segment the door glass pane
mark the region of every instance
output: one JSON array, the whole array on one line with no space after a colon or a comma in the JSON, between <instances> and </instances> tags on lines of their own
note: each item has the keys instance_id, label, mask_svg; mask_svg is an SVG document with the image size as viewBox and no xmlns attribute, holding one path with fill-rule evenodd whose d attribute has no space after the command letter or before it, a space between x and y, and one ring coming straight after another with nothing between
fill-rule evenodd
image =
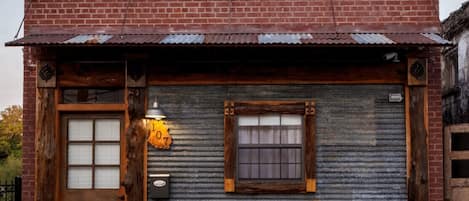
<instances>
[{"instance_id":1,"label":"door glass pane","mask_svg":"<svg viewBox=\"0 0 469 201\"><path fill-rule=\"evenodd\" d=\"M71 141L76 141L83 140L90 141L92 140L93 132L93 122L92 120L78 119L70 119L68 122L68 139Z\"/></svg>"},{"instance_id":2,"label":"door glass pane","mask_svg":"<svg viewBox=\"0 0 469 201\"><path fill-rule=\"evenodd\" d=\"M68 147L68 163L71 165L91 165L92 163L92 145L90 144L70 144Z\"/></svg>"},{"instance_id":3,"label":"door glass pane","mask_svg":"<svg viewBox=\"0 0 469 201\"><path fill-rule=\"evenodd\" d=\"M452 133L451 138L451 147L452 151L469 151L469 133Z\"/></svg>"},{"instance_id":4,"label":"door glass pane","mask_svg":"<svg viewBox=\"0 0 469 201\"><path fill-rule=\"evenodd\" d=\"M116 165L120 164L120 144L116 143L114 144L96 144L95 149L95 164L102 165Z\"/></svg>"},{"instance_id":5,"label":"door glass pane","mask_svg":"<svg viewBox=\"0 0 469 201\"><path fill-rule=\"evenodd\" d=\"M96 135L95 137L97 141L119 141L120 139L120 120L118 119L99 119L95 121L95 127Z\"/></svg>"},{"instance_id":6,"label":"door glass pane","mask_svg":"<svg viewBox=\"0 0 469 201\"><path fill-rule=\"evenodd\" d=\"M67 185L69 189L88 189L92 188L92 169L89 167L69 167L68 172L68 174Z\"/></svg>"},{"instance_id":7,"label":"door glass pane","mask_svg":"<svg viewBox=\"0 0 469 201\"><path fill-rule=\"evenodd\" d=\"M118 189L119 187L120 174L119 167L96 167L95 170L95 188L98 189Z\"/></svg>"}]
</instances>

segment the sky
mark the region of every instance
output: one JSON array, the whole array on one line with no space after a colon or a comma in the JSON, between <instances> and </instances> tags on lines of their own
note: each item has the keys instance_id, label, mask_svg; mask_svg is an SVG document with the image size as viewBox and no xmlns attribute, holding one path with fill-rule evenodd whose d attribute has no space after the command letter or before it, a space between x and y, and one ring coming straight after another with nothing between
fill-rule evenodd
<instances>
[{"instance_id":1,"label":"sky","mask_svg":"<svg viewBox=\"0 0 469 201\"><path fill-rule=\"evenodd\" d=\"M22 86L23 82L22 47L4 47L5 42L13 40L23 16L23 7L24 0L0 0L0 77L0 111L4 110L7 107L13 105L22 105ZM468 0L440 0L440 20L444 19L453 11L459 8L463 2ZM21 32L19 36L23 36Z\"/></svg>"}]
</instances>

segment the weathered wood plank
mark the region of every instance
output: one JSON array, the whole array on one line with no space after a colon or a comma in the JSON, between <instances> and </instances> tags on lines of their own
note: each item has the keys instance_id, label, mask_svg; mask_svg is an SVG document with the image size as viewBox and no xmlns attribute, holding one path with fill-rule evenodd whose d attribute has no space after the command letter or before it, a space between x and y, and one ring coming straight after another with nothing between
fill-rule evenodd
<instances>
[{"instance_id":1,"label":"weathered wood plank","mask_svg":"<svg viewBox=\"0 0 469 201\"><path fill-rule=\"evenodd\" d=\"M410 123L411 145L411 161L410 174L408 184L408 200L417 201L428 201L428 167L427 144L427 130L425 120L425 87L409 87L410 99Z\"/></svg>"},{"instance_id":2,"label":"weathered wood plank","mask_svg":"<svg viewBox=\"0 0 469 201\"><path fill-rule=\"evenodd\" d=\"M123 183L128 201L139 201L143 200L144 188L144 175L145 177L144 168L144 146L146 146L146 140L147 131L142 120L145 114L145 93L144 88L128 88L128 103L129 105L128 112L130 124L126 132L127 170Z\"/></svg>"},{"instance_id":3,"label":"weathered wood plank","mask_svg":"<svg viewBox=\"0 0 469 201\"><path fill-rule=\"evenodd\" d=\"M249 193L247 194L268 193L274 193L278 194L287 193L305 193L306 191L306 187L304 183L303 182L295 183L289 183L283 182L279 183L267 182L269 183L249 182L239 182L236 186L236 192Z\"/></svg>"},{"instance_id":4,"label":"weathered wood plank","mask_svg":"<svg viewBox=\"0 0 469 201\"><path fill-rule=\"evenodd\" d=\"M57 110L62 112L67 111L72 111L76 112L80 111L125 111L127 105L123 104L58 104L57 106Z\"/></svg>"},{"instance_id":5,"label":"weathered wood plank","mask_svg":"<svg viewBox=\"0 0 469 201\"><path fill-rule=\"evenodd\" d=\"M54 105L54 95L55 93L53 88L38 88L37 93L37 104L36 127L36 154L37 158L36 165L37 169L36 176L36 201L52 201L57 200L54 192L56 191L57 173L57 146L58 142L55 134L56 132L54 123L56 119L56 113Z\"/></svg>"},{"instance_id":6,"label":"weathered wood plank","mask_svg":"<svg viewBox=\"0 0 469 201\"><path fill-rule=\"evenodd\" d=\"M169 65L153 66L149 68L148 77L148 81L150 85L207 84L260 84L264 83L287 84L329 83L334 84L356 84L363 83L368 84L391 83L406 83L406 65L398 64L361 65L359 66L348 65L314 64L306 64L295 66L277 66L246 64L240 68L240 66L226 65L222 68L211 69L205 66L198 66L198 64L184 65Z\"/></svg>"},{"instance_id":7,"label":"weathered wood plank","mask_svg":"<svg viewBox=\"0 0 469 201\"><path fill-rule=\"evenodd\" d=\"M240 101L236 101L234 107L236 114L257 114L270 113L293 114L300 114L304 113L304 102L294 101Z\"/></svg>"},{"instance_id":8,"label":"weathered wood plank","mask_svg":"<svg viewBox=\"0 0 469 201\"><path fill-rule=\"evenodd\" d=\"M125 75L124 64L116 63L95 65L91 64L84 64L75 63L71 64L63 64L59 65L57 81L59 86L64 87L124 87L125 83Z\"/></svg>"}]
</instances>

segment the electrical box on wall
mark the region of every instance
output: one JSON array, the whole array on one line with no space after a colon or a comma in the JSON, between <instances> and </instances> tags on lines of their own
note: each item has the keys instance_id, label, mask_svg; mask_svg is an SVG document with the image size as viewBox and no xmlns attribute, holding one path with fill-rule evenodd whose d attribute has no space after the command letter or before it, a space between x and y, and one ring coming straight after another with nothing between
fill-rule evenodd
<instances>
[{"instance_id":1,"label":"electrical box on wall","mask_svg":"<svg viewBox=\"0 0 469 201\"><path fill-rule=\"evenodd\" d=\"M151 199L165 199L169 198L169 190L170 174L168 173L158 173L156 174L150 174L149 176L148 193L148 197Z\"/></svg>"}]
</instances>

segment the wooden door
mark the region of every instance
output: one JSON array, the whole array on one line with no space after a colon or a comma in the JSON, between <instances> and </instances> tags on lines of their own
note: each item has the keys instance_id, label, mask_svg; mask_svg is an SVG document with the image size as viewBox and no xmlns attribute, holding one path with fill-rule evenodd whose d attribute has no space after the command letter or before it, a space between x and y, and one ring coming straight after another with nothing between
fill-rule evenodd
<instances>
[{"instance_id":1,"label":"wooden door","mask_svg":"<svg viewBox=\"0 0 469 201\"><path fill-rule=\"evenodd\" d=\"M460 124L458 125L452 125L445 128L445 135L444 139L445 143L445 153L444 157L445 163L445 200L450 201L464 201L468 200L469 196L469 124Z\"/></svg>"},{"instance_id":2,"label":"wooden door","mask_svg":"<svg viewBox=\"0 0 469 201\"><path fill-rule=\"evenodd\" d=\"M61 200L68 201L114 201L122 199L118 196L120 185L123 178L122 163L124 157L122 149L124 121L123 120L123 115L85 114L72 114L68 115L62 115L61 122L62 127L61 132L61 169L60 177Z\"/></svg>"}]
</instances>

